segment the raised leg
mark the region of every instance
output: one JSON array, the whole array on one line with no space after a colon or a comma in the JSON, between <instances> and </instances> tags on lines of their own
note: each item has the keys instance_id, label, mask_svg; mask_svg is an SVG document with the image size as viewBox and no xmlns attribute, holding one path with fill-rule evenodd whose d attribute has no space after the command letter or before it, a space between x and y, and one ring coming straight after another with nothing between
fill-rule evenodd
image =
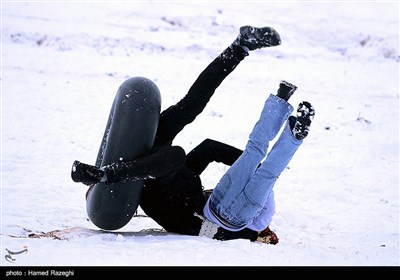
<instances>
[{"instance_id":1,"label":"raised leg","mask_svg":"<svg viewBox=\"0 0 400 280\"><path fill-rule=\"evenodd\" d=\"M285 121L286 121L293 109L291 105L282 99L276 96L271 94L265 103L259 120L256 124L251 133L245 149L243 153L239 158L228 170L223 176L210 197L209 205L213 212L229 224L238 229L242 228L248 224L248 217L242 217L243 213L241 209L249 204L254 204L246 194L246 187L252 179L259 164L266 155L270 140L274 139ZM243 200L238 201L239 198ZM254 202L258 205L257 201Z\"/></svg>"},{"instance_id":2,"label":"raised leg","mask_svg":"<svg viewBox=\"0 0 400 280\"><path fill-rule=\"evenodd\" d=\"M231 45L227 48L206 67L193 84L185 97L176 104L168 108L162 112L156 138L156 145L171 144L176 135L188 124L192 122L202 112L217 88L224 80L239 64L245 57L249 55L249 51L267 47L279 46L281 42L278 32L272 28L268 27L259 28L250 26L242 26L238 36Z\"/></svg>"}]
</instances>

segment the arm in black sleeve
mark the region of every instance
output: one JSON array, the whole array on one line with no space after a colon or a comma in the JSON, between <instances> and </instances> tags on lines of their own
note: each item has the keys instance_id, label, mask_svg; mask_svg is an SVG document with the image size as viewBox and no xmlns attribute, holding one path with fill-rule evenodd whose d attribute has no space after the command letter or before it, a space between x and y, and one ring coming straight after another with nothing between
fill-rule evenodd
<instances>
[{"instance_id":1,"label":"arm in black sleeve","mask_svg":"<svg viewBox=\"0 0 400 280\"><path fill-rule=\"evenodd\" d=\"M199 175L205 170L209 163L214 162L218 162L230 166L236 161L243 152L243 151L239 149L224 143L209 139L206 139L192 150L187 156L185 165L189 168L194 172Z\"/></svg>"},{"instance_id":2,"label":"arm in black sleeve","mask_svg":"<svg viewBox=\"0 0 400 280\"><path fill-rule=\"evenodd\" d=\"M149 155L126 162L116 162L103 167L106 174L106 183L110 184L113 183L138 180L162 177L177 171L182 168L185 162L186 155L184 149L178 146L168 146L159 149Z\"/></svg>"}]
</instances>

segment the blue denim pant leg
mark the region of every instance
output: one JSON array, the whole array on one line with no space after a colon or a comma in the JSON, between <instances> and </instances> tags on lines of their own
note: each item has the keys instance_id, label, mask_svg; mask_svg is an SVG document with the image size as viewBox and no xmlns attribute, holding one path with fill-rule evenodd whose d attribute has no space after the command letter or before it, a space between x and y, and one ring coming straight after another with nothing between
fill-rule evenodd
<instances>
[{"instance_id":1,"label":"blue denim pant leg","mask_svg":"<svg viewBox=\"0 0 400 280\"><path fill-rule=\"evenodd\" d=\"M273 211L275 210L264 207L266 204L268 199L279 176L285 169L303 141L295 138L290 128L289 122L287 122L281 134L264 161L244 189L243 198L239 198L239 201L244 201L248 200L246 207L241 210L241 216L244 218L249 220L251 224L251 229L260 231L267 227L272 219Z\"/></svg>"},{"instance_id":2,"label":"blue denim pant leg","mask_svg":"<svg viewBox=\"0 0 400 280\"><path fill-rule=\"evenodd\" d=\"M259 120L254 127L250 135L245 149L243 153L233 165L229 168L215 188L211 196L209 201L211 209L221 218L230 225L235 228L243 227L258 214L263 206L258 203L259 199L253 201L253 197L247 199L247 192L244 191L246 187L251 181L259 164L266 155L270 141L273 140L288 117L293 110L293 107L285 101L271 94L265 103ZM257 214L248 208L253 205L257 205Z\"/></svg>"}]
</instances>

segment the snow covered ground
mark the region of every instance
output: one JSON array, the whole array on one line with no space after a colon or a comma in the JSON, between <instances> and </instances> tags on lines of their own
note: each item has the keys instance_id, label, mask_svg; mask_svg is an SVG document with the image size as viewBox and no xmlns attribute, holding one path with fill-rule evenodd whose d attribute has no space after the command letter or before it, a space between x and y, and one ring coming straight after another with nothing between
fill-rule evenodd
<instances>
[{"instance_id":1,"label":"snow covered ground","mask_svg":"<svg viewBox=\"0 0 400 280\"><path fill-rule=\"evenodd\" d=\"M87 2L24 2L2 1L1 12L1 142L1 266L205 266L399 266L399 4L395 2L277 2L227 1L219 2L149 1L93 3ZM316 116L309 136L277 183L275 190L277 211L271 227L281 239L277 246L238 240L223 242L204 238L152 232L143 235L140 230L161 229L149 217L136 217L116 234L101 234L64 240L22 238L30 232L43 232L74 227L96 228L87 218L85 207L85 186L73 182L69 176L73 160L94 163L114 95L119 85L128 77L145 76L155 81L161 90L164 108L179 100L208 63L236 38L240 26L248 24L259 26L272 26L280 33L283 42L281 46L252 52L223 83L201 116L181 133L174 143L188 151L207 137L243 148L268 94L275 92L280 80L285 79L297 85L299 89L290 101L295 106L302 100L309 100L316 107ZM226 167L213 163L203 176L204 187L213 188ZM24 254L13 255L13 262L6 258L7 250L16 252L28 248Z\"/></svg>"}]
</instances>

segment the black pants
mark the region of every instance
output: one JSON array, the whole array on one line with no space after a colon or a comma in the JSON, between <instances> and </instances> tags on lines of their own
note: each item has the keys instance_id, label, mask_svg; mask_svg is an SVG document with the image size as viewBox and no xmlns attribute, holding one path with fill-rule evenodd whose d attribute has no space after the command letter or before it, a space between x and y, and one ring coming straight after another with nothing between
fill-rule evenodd
<instances>
[{"instance_id":1,"label":"black pants","mask_svg":"<svg viewBox=\"0 0 400 280\"><path fill-rule=\"evenodd\" d=\"M248 54L241 47L231 46L226 49L213 61L206 67L193 84L186 95L177 104L170 107L161 113L156 136L155 146L171 145L172 141L181 130L188 124L194 121L195 118L202 112L217 88L222 82Z\"/></svg>"}]
</instances>

